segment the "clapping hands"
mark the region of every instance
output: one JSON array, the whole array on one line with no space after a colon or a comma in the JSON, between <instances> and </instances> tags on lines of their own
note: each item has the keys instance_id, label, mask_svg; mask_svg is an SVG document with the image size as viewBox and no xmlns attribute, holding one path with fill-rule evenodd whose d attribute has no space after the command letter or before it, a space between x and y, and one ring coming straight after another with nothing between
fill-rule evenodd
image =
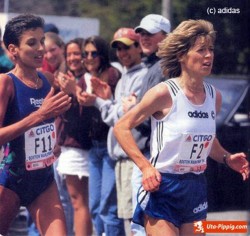
<instances>
[{"instance_id":1,"label":"clapping hands","mask_svg":"<svg viewBox=\"0 0 250 236\"><path fill-rule=\"evenodd\" d=\"M55 94L55 89L52 87L50 91L43 101L42 105L37 111L37 112L42 119L42 120L46 120L52 118L53 118L62 114L70 108L71 104L71 97L70 97L65 93L62 91L58 93Z\"/></svg>"},{"instance_id":2,"label":"clapping hands","mask_svg":"<svg viewBox=\"0 0 250 236\"><path fill-rule=\"evenodd\" d=\"M74 75L70 72L65 73L59 72L58 77L57 75L57 80L62 91L63 91L68 94L76 94L76 81Z\"/></svg>"},{"instance_id":3,"label":"clapping hands","mask_svg":"<svg viewBox=\"0 0 250 236\"><path fill-rule=\"evenodd\" d=\"M112 96L111 88L110 87L106 82L102 81L98 78L97 77L93 77L91 78L91 82L93 90L93 91L96 95L97 96L103 99L110 99Z\"/></svg>"}]
</instances>

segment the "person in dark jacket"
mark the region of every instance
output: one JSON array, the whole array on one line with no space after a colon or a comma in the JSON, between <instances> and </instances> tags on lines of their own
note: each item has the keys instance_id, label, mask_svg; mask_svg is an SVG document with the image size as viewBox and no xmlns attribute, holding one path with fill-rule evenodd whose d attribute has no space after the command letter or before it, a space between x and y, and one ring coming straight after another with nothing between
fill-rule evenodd
<instances>
[{"instance_id":1,"label":"person in dark jacket","mask_svg":"<svg viewBox=\"0 0 250 236\"><path fill-rule=\"evenodd\" d=\"M111 159L108 153L107 144L107 137L109 129L109 126L103 122L100 111L94 106L95 112L92 118L91 133L91 137L93 146L90 151L89 164L90 175L89 179L90 199L90 208L92 219L97 235L100 236L104 233L108 236L121 236L125 235L123 219L119 219L117 213L117 196L116 191L115 168L116 161ZM92 95L95 100L95 95L90 81L92 77L99 79L107 83L111 87L111 91L114 92L117 83L120 77L118 70L111 66L109 60L109 47L107 42L102 38L98 36L93 36L85 39L84 50L84 60L83 60L87 73L85 73L85 79L87 83L87 96L83 91L78 98L80 102L81 102Z\"/></svg>"},{"instance_id":2,"label":"person in dark jacket","mask_svg":"<svg viewBox=\"0 0 250 236\"><path fill-rule=\"evenodd\" d=\"M72 95L72 105L70 109L61 116L57 118L57 127L59 132L58 141L61 151L58 162L57 169L60 175L65 175L67 188L74 211L74 229L75 235L84 236L88 236L92 234L92 227L88 204L89 193L88 192L88 185L89 169L88 165L89 159L89 151L92 145L90 135L90 131L92 115L94 110L93 107L86 107L80 106L75 96L76 86L84 91L86 90L86 85L84 77L85 69L82 62L82 48L84 40L79 37L68 42L65 47L65 52L66 64L68 69L68 73L59 73L58 80L62 91L66 89Z\"/></svg>"}]
</instances>

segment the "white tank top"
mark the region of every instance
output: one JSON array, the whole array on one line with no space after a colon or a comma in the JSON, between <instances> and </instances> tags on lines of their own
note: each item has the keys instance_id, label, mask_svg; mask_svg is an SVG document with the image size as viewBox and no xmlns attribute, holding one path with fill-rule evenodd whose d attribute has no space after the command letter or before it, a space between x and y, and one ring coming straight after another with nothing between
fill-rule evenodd
<instances>
[{"instance_id":1,"label":"white tank top","mask_svg":"<svg viewBox=\"0 0 250 236\"><path fill-rule=\"evenodd\" d=\"M172 106L169 114L160 120L158 120L151 116L151 125L152 129L151 136L151 162L156 169L163 173L169 173L182 174L191 172L197 174L203 173L207 165L207 156L209 155L216 131L216 122L215 124L216 112L215 106L216 100L216 95L215 88L211 85L204 82L204 87L206 95L204 103L200 105L195 105L190 102L180 87L177 79L170 79L162 83L168 86L172 100Z\"/></svg>"}]
</instances>

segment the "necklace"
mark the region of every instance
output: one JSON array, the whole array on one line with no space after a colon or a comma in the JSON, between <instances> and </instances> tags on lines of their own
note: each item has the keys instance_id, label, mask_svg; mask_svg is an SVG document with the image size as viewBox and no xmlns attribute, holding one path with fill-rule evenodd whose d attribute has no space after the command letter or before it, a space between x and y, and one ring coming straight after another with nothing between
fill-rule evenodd
<instances>
[{"instance_id":1,"label":"necklace","mask_svg":"<svg viewBox=\"0 0 250 236\"><path fill-rule=\"evenodd\" d=\"M38 87L38 83L39 77L37 77L36 80L35 88L37 91Z\"/></svg>"},{"instance_id":2,"label":"necklace","mask_svg":"<svg viewBox=\"0 0 250 236\"><path fill-rule=\"evenodd\" d=\"M39 77L36 78L35 84L29 80L25 80L20 77L19 77L22 82L29 87L33 88L37 90L39 86Z\"/></svg>"}]
</instances>

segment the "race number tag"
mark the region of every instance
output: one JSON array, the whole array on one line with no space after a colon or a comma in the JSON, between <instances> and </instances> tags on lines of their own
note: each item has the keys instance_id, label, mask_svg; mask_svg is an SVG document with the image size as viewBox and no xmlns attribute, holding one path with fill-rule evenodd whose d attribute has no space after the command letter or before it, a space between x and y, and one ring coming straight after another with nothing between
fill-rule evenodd
<instances>
[{"instance_id":1,"label":"race number tag","mask_svg":"<svg viewBox=\"0 0 250 236\"><path fill-rule=\"evenodd\" d=\"M174 170L178 173L186 173L188 172L199 173L203 172L206 168L207 164L206 165L207 157L210 152L211 148L215 135L213 134L182 134L182 139L181 144L182 144L179 150L179 155L175 163Z\"/></svg>"},{"instance_id":2,"label":"race number tag","mask_svg":"<svg viewBox=\"0 0 250 236\"><path fill-rule=\"evenodd\" d=\"M53 150L56 143L56 131L55 124L53 123L49 123L34 127L27 131L24 136L25 138L25 153L26 169L30 171L30 170L34 170L44 168L51 165L56 159L56 158L53 153Z\"/></svg>"}]
</instances>

